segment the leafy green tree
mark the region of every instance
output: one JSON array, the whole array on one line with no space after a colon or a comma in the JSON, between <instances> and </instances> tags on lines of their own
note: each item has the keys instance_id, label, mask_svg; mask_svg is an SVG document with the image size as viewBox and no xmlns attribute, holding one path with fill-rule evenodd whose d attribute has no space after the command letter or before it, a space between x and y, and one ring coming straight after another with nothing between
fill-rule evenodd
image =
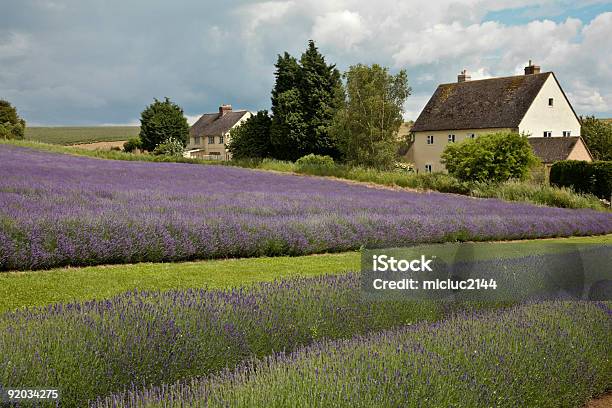
<instances>
[{"instance_id":1,"label":"leafy green tree","mask_svg":"<svg viewBox=\"0 0 612 408\"><path fill-rule=\"evenodd\" d=\"M135 138L131 138L123 144L123 150L126 152L130 153L142 148L142 144L140 138L136 137Z\"/></svg>"},{"instance_id":2,"label":"leafy green tree","mask_svg":"<svg viewBox=\"0 0 612 408\"><path fill-rule=\"evenodd\" d=\"M181 108L166 97L164 101L160 101L155 99L153 103L145 108L141 115L141 121L140 140L144 149L152 152L160 144L171 138L178 140L182 143L183 147L187 145L189 134L189 126Z\"/></svg>"},{"instance_id":3,"label":"leafy green tree","mask_svg":"<svg viewBox=\"0 0 612 408\"><path fill-rule=\"evenodd\" d=\"M612 124L596 118L593 116L588 116L586 117L581 117L581 134L587 145L595 160L602 160L607 161L612 160Z\"/></svg>"},{"instance_id":4,"label":"leafy green tree","mask_svg":"<svg viewBox=\"0 0 612 408\"><path fill-rule=\"evenodd\" d=\"M512 179L525 179L529 174L529 169L539 163L525 135L521 135L517 133L508 133L500 132L495 134L484 135L474 139L467 139L459 143L453 143L446 146L441 156L448 172L462 181L491 181L500 182Z\"/></svg>"},{"instance_id":5,"label":"leafy green tree","mask_svg":"<svg viewBox=\"0 0 612 408\"><path fill-rule=\"evenodd\" d=\"M0 139L23 139L24 137L26 122L21 118L19 116L16 109L11 104L11 103L5 100L0 100Z\"/></svg>"},{"instance_id":6,"label":"leafy green tree","mask_svg":"<svg viewBox=\"0 0 612 408\"><path fill-rule=\"evenodd\" d=\"M250 117L239 126L231 131L231 137L227 147L231 153L233 159L258 158L265 158L271 156L272 147L270 139L270 135L271 119L266 110L261 110L255 115Z\"/></svg>"},{"instance_id":7,"label":"leafy green tree","mask_svg":"<svg viewBox=\"0 0 612 408\"><path fill-rule=\"evenodd\" d=\"M334 140L329 136L328 128L337 110L342 106L343 92L340 74L334 65L328 65L312 41L310 41L307 49L302 55L299 62L287 53L278 57L275 74L276 80L272 95L272 121L270 138L273 146L272 154L276 159L295 160L310 153L339 157L339 153Z\"/></svg>"},{"instance_id":8,"label":"leafy green tree","mask_svg":"<svg viewBox=\"0 0 612 408\"><path fill-rule=\"evenodd\" d=\"M347 98L342 109L336 114L330 131L336 140L346 162L355 165L379 168L391 168L396 159L400 143L397 137L397 133L403 120L402 115L404 102L412 90L408 85L407 75L404 69L395 75L391 75L387 69L376 64L369 66L359 64L353 66L345 73Z\"/></svg>"}]
</instances>

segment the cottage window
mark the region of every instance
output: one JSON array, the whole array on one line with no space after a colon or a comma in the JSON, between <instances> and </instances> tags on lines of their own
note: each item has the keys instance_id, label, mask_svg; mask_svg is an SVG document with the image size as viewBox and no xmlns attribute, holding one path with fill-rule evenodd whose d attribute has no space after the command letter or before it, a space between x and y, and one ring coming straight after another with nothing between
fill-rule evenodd
<instances>
[{"instance_id":1,"label":"cottage window","mask_svg":"<svg viewBox=\"0 0 612 408\"><path fill-rule=\"evenodd\" d=\"M473 139L475 138L475 134L473 133L469 133L468 136L468 138Z\"/></svg>"},{"instance_id":2,"label":"cottage window","mask_svg":"<svg viewBox=\"0 0 612 408\"><path fill-rule=\"evenodd\" d=\"M543 137L548 138L552 137L552 132L550 131L544 131L543 133Z\"/></svg>"},{"instance_id":3,"label":"cottage window","mask_svg":"<svg viewBox=\"0 0 612 408\"><path fill-rule=\"evenodd\" d=\"M450 143L454 143L455 141L455 135L453 134L449 134L448 137L448 142Z\"/></svg>"},{"instance_id":4,"label":"cottage window","mask_svg":"<svg viewBox=\"0 0 612 408\"><path fill-rule=\"evenodd\" d=\"M201 143L201 138L200 136L196 136L194 139L194 144L196 145L200 145Z\"/></svg>"},{"instance_id":5,"label":"cottage window","mask_svg":"<svg viewBox=\"0 0 612 408\"><path fill-rule=\"evenodd\" d=\"M434 136L432 135L428 135L427 138L427 143L428 145L432 145L434 142Z\"/></svg>"},{"instance_id":6,"label":"cottage window","mask_svg":"<svg viewBox=\"0 0 612 408\"><path fill-rule=\"evenodd\" d=\"M224 143L224 136L222 135L220 136L219 137L219 143L222 144Z\"/></svg>"},{"instance_id":7,"label":"cottage window","mask_svg":"<svg viewBox=\"0 0 612 408\"><path fill-rule=\"evenodd\" d=\"M570 137L571 135L571 131L563 131L563 137Z\"/></svg>"},{"instance_id":8,"label":"cottage window","mask_svg":"<svg viewBox=\"0 0 612 408\"><path fill-rule=\"evenodd\" d=\"M548 101L548 106L552 107L554 103L554 99L553 98L549 98Z\"/></svg>"},{"instance_id":9,"label":"cottage window","mask_svg":"<svg viewBox=\"0 0 612 408\"><path fill-rule=\"evenodd\" d=\"M425 164L425 170L427 173L431 173L432 171L432 165L430 164Z\"/></svg>"},{"instance_id":10,"label":"cottage window","mask_svg":"<svg viewBox=\"0 0 612 408\"><path fill-rule=\"evenodd\" d=\"M213 144L215 143L214 136L208 136L208 144Z\"/></svg>"}]
</instances>

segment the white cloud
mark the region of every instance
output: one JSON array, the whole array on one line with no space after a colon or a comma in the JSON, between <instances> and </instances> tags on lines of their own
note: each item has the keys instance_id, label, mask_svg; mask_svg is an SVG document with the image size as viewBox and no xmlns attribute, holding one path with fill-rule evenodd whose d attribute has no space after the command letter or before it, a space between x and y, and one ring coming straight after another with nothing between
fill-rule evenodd
<instances>
[{"instance_id":1,"label":"white cloud","mask_svg":"<svg viewBox=\"0 0 612 408\"><path fill-rule=\"evenodd\" d=\"M369 30L364 23L360 14L356 12L347 10L331 12L321 16L316 16L312 31L312 38L322 44L328 46L336 47L341 49L350 51L352 49L371 34Z\"/></svg>"},{"instance_id":2,"label":"white cloud","mask_svg":"<svg viewBox=\"0 0 612 408\"><path fill-rule=\"evenodd\" d=\"M194 124L202 115L203 114L197 114L195 115L185 115L185 116L187 119L187 121L190 126Z\"/></svg>"},{"instance_id":3,"label":"white cloud","mask_svg":"<svg viewBox=\"0 0 612 408\"><path fill-rule=\"evenodd\" d=\"M566 93L573 106L578 112L604 112L609 111L612 105L609 94L605 99L601 94L599 90L589 86L581 82L575 82L572 87L573 90Z\"/></svg>"},{"instance_id":4,"label":"white cloud","mask_svg":"<svg viewBox=\"0 0 612 408\"><path fill-rule=\"evenodd\" d=\"M243 37L247 39L253 39L259 27L263 25L278 21L288 13L294 5L294 1L267 1L249 5L239 9L239 13L246 17L245 20L247 22L246 27L243 31Z\"/></svg>"},{"instance_id":5,"label":"white cloud","mask_svg":"<svg viewBox=\"0 0 612 408\"><path fill-rule=\"evenodd\" d=\"M29 49L29 40L27 35L22 34L13 32L9 32L5 39L0 37L0 59L14 57L22 56L26 54Z\"/></svg>"}]
</instances>

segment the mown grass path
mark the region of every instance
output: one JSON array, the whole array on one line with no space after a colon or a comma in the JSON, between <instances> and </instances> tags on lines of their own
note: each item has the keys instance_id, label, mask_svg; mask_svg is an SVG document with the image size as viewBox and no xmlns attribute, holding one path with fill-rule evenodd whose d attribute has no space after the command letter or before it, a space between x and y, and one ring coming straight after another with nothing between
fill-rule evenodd
<instances>
[{"instance_id":1,"label":"mown grass path","mask_svg":"<svg viewBox=\"0 0 612 408\"><path fill-rule=\"evenodd\" d=\"M235 259L172 263L148 263L84 267L80 268L60 268L44 271L10 272L0 273L0 312L18 308L79 300L104 299L135 288L146 290L163 290L204 287L215 288L225 288L295 276L311 276L359 270L360 256L358 252L345 253L290 257Z\"/></svg>"},{"instance_id":2,"label":"mown grass path","mask_svg":"<svg viewBox=\"0 0 612 408\"><path fill-rule=\"evenodd\" d=\"M137 288L144 290L162 290L205 287L214 288L225 288L248 285L253 283L295 276L312 276L360 270L360 252L346 252L344 253L302 256L215 260L174 263L148 263L84 267L80 268L60 268L43 271L9 272L0 273L0 312L31 306L41 306L54 303L107 298L117 294ZM612 234L600 236L533 240L519 241L519 247L512 245L513 252L524 245L525 254L541 252L550 242L576 244L601 244L612 245ZM489 245L489 243L478 243L475 245ZM498 248L495 253L501 253Z\"/></svg>"}]
</instances>

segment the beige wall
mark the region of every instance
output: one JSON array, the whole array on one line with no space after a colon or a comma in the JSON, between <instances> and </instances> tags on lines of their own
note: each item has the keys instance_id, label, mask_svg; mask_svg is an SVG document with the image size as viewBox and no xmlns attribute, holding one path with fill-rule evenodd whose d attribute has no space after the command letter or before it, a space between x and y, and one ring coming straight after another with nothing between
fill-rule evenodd
<instances>
[{"instance_id":1,"label":"beige wall","mask_svg":"<svg viewBox=\"0 0 612 408\"><path fill-rule=\"evenodd\" d=\"M564 131L571 131L571 136L580 136L580 124L563 94L561 89L552 75L550 75L544 84L519 125L519 132L528 134L535 137L542 137L545 131L551 131L553 137L562 136ZM553 98L553 107L548 106L548 98Z\"/></svg>"},{"instance_id":2,"label":"beige wall","mask_svg":"<svg viewBox=\"0 0 612 408\"><path fill-rule=\"evenodd\" d=\"M566 159L571 160L579 160L591 162L592 158L587 149L581 138L576 144Z\"/></svg>"},{"instance_id":3,"label":"beige wall","mask_svg":"<svg viewBox=\"0 0 612 408\"><path fill-rule=\"evenodd\" d=\"M469 129L465 130L417 132L414 133L414 142L411 147L406 156L407 160L411 161L415 164L415 168L420 173L425 171L425 164L432 164L432 171L445 171L444 167L440 162L440 157L445 147L449 144L448 139L448 135L455 134L455 143L461 142L469 137L472 133L477 137L481 135L498 132L508 132L512 129L496 128L489 129ZM427 144L427 136L434 135L434 142L431 146Z\"/></svg>"},{"instance_id":4,"label":"beige wall","mask_svg":"<svg viewBox=\"0 0 612 408\"><path fill-rule=\"evenodd\" d=\"M226 146L231 138L231 129L227 132L225 132L221 135L211 135L214 139L214 143L209 143L209 135L201 135L199 144L195 144L195 136L190 136L190 142L187 149L203 149L203 152L197 153L201 156L212 155L220 155L225 160L231 159L231 154L227 151ZM253 115L249 112L245 112L245 115L231 128L233 129L239 126L250 117ZM220 136L223 136L223 143L220 142Z\"/></svg>"}]
</instances>

